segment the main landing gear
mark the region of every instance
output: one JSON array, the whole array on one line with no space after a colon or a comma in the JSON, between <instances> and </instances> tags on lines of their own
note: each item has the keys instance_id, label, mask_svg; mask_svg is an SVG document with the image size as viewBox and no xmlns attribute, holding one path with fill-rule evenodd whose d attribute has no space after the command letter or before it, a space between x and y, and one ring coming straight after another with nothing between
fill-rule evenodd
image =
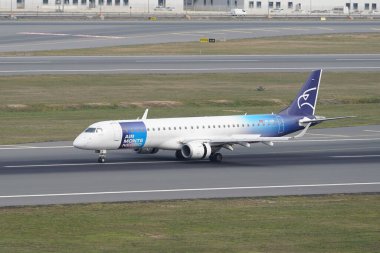
<instances>
[{"instance_id":1,"label":"main landing gear","mask_svg":"<svg viewBox=\"0 0 380 253\"><path fill-rule=\"evenodd\" d=\"M179 160L185 160L185 158L182 154L181 150L177 150L175 153L176 158Z\"/></svg>"},{"instance_id":2,"label":"main landing gear","mask_svg":"<svg viewBox=\"0 0 380 253\"><path fill-rule=\"evenodd\" d=\"M223 159L223 157L221 153L212 153L209 158L211 162L213 162L220 163Z\"/></svg>"},{"instance_id":3,"label":"main landing gear","mask_svg":"<svg viewBox=\"0 0 380 253\"><path fill-rule=\"evenodd\" d=\"M221 153L213 153L209 156L209 160L212 162L214 162L218 163L222 161L223 157ZM175 153L176 158L182 161L187 159L183 156L183 155L181 151L182 150L177 150Z\"/></svg>"},{"instance_id":4,"label":"main landing gear","mask_svg":"<svg viewBox=\"0 0 380 253\"><path fill-rule=\"evenodd\" d=\"M96 150L95 153L99 153L98 163L104 163L106 159L106 150Z\"/></svg>"}]
</instances>

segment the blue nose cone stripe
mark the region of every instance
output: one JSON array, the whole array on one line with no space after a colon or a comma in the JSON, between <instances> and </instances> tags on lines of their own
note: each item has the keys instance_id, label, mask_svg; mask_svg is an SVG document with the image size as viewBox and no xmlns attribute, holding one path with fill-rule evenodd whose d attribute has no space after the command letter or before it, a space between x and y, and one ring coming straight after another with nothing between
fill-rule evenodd
<instances>
[{"instance_id":1,"label":"blue nose cone stripe","mask_svg":"<svg viewBox=\"0 0 380 253\"><path fill-rule=\"evenodd\" d=\"M130 148L142 148L144 145L146 141L147 136L147 132L145 124L142 122L121 122L120 125L122 129L122 138L121 143L119 148L121 149Z\"/></svg>"}]
</instances>

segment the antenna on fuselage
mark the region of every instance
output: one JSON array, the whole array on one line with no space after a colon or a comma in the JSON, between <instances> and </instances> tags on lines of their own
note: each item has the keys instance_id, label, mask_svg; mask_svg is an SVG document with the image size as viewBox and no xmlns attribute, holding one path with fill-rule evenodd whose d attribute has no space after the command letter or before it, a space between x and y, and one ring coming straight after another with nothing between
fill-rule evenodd
<instances>
[{"instance_id":1,"label":"antenna on fuselage","mask_svg":"<svg viewBox=\"0 0 380 253\"><path fill-rule=\"evenodd\" d=\"M149 109L147 108L144 113L141 119L143 120L147 119L147 117Z\"/></svg>"}]
</instances>

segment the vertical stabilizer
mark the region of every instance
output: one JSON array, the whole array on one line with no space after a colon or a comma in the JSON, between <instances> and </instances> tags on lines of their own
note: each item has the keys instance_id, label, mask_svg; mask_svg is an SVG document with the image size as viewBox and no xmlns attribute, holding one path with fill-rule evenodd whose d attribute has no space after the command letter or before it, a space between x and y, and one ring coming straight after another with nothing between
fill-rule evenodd
<instances>
[{"instance_id":1,"label":"vertical stabilizer","mask_svg":"<svg viewBox=\"0 0 380 253\"><path fill-rule=\"evenodd\" d=\"M281 114L297 116L307 116L314 115L317 102L319 87L322 74L322 70L317 70L312 72L295 99L292 101L291 105L284 110L279 113Z\"/></svg>"}]
</instances>

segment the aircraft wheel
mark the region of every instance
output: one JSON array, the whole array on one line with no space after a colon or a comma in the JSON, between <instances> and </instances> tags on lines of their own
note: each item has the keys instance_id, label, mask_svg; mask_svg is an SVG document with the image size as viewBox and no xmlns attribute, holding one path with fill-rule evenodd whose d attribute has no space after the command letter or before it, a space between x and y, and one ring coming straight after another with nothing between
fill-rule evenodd
<instances>
[{"instance_id":1,"label":"aircraft wheel","mask_svg":"<svg viewBox=\"0 0 380 253\"><path fill-rule=\"evenodd\" d=\"M177 150L175 153L176 158L179 160L185 160L185 158L182 154L181 150Z\"/></svg>"},{"instance_id":2,"label":"aircraft wheel","mask_svg":"<svg viewBox=\"0 0 380 253\"><path fill-rule=\"evenodd\" d=\"M105 161L105 157L99 157L98 159L98 163L104 163Z\"/></svg>"},{"instance_id":3,"label":"aircraft wheel","mask_svg":"<svg viewBox=\"0 0 380 253\"><path fill-rule=\"evenodd\" d=\"M223 157L221 153L214 153L216 154L212 154L210 157L210 161L219 163L220 162L222 161Z\"/></svg>"}]
</instances>

